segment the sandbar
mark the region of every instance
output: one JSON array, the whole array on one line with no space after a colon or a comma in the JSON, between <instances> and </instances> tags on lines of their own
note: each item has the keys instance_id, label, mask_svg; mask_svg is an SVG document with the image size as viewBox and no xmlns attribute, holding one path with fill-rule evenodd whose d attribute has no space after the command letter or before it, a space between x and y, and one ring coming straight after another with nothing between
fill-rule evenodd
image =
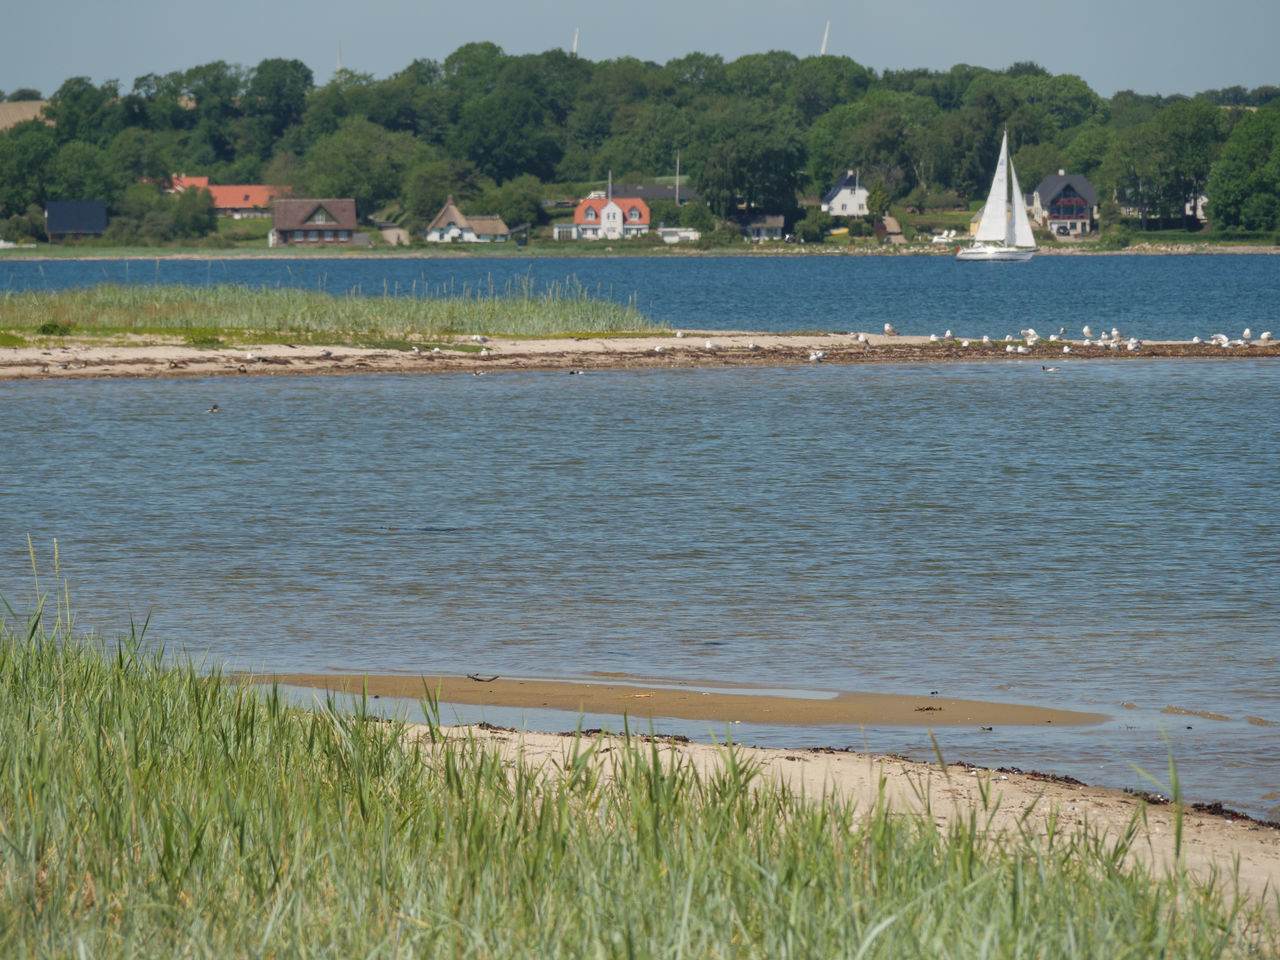
<instances>
[{"instance_id":1,"label":"sandbar","mask_svg":"<svg viewBox=\"0 0 1280 960\"><path fill-rule=\"evenodd\" d=\"M530 338L486 338L482 344L461 336L439 348L429 346L415 351L306 344L253 344L230 349L197 348L171 341L94 343L65 340L41 346L0 348L0 380L111 378L260 377L373 373L407 374L466 373L480 375L502 371L537 370L584 372L612 369L724 368L825 364L969 362L1017 362L1046 367L1083 359L1193 358L1202 359L1280 358L1280 341L1228 347L1185 341L1144 342L1137 350L1071 341L1039 341L1025 353L1009 352L1004 340L981 343L981 338L937 340L919 336L894 336L856 331L841 333L772 333L720 331L678 331L629 336Z\"/></svg>"},{"instance_id":2,"label":"sandbar","mask_svg":"<svg viewBox=\"0 0 1280 960\"><path fill-rule=\"evenodd\" d=\"M260 682L323 689L349 694L417 699L430 695L441 702L483 706L547 709L642 718L659 717L806 727L830 725L924 726L929 727L1083 725L1099 724L1109 719L1107 715L1037 706L956 699L946 697L834 691L824 696L776 696L765 690L718 691L691 684L686 686L626 681L589 682L529 678L290 673L247 678Z\"/></svg>"}]
</instances>

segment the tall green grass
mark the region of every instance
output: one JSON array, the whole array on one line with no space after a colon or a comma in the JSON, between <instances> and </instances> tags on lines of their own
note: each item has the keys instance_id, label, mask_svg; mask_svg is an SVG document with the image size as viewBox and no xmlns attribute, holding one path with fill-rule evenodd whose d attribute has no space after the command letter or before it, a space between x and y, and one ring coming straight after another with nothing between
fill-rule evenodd
<instances>
[{"instance_id":1,"label":"tall green grass","mask_svg":"<svg viewBox=\"0 0 1280 960\"><path fill-rule=\"evenodd\" d=\"M1124 845L1083 834L984 840L981 817L940 830L930 817L896 817L881 804L862 809L829 797L798 799L760 782L758 770L728 747L723 773L704 775L641 738L611 745L612 776L602 777L588 740L570 740L556 771L509 764L490 746L433 735L411 743L403 724L356 711L291 709L277 691L257 692L186 664L172 665L135 632L109 644L75 633L64 606L37 603L32 613L0 623L0 957L638 957L1061 958L1273 956L1280 945L1274 918L1229 905L1214 889L1124 866Z\"/></svg>"},{"instance_id":2,"label":"tall green grass","mask_svg":"<svg viewBox=\"0 0 1280 960\"><path fill-rule=\"evenodd\" d=\"M47 291L6 292L0 295L0 329L34 336L40 329L67 328L76 336L108 336L122 333L148 335L212 336L229 331L286 336L305 342L323 339L437 337L468 333L523 337L587 333L651 332L661 329L641 312L633 298L621 304L572 280L543 287L527 276L496 286L431 289L413 282L408 289L389 288L366 295L358 291L338 295L289 287L259 289L236 285L184 286L103 284L87 288Z\"/></svg>"}]
</instances>

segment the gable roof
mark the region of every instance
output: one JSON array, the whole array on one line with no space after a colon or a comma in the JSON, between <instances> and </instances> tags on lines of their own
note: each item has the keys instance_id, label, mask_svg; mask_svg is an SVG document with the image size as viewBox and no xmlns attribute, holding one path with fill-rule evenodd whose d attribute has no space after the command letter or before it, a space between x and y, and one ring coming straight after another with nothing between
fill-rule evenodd
<instances>
[{"instance_id":1,"label":"gable roof","mask_svg":"<svg viewBox=\"0 0 1280 960\"><path fill-rule=\"evenodd\" d=\"M316 227L310 221L317 211L322 208L337 222L322 225L323 229L336 229L355 230L357 223L355 204L354 199L286 199L280 198L275 201L272 207L273 217L273 227L278 230L292 230Z\"/></svg>"},{"instance_id":2,"label":"gable roof","mask_svg":"<svg viewBox=\"0 0 1280 960\"><path fill-rule=\"evenodd\" d=\"M276 197L288 193L287 188L262 185L209 185L205 187L211 193L215 209L268 208Z\"/></svg>"},{"instance_id":3,"label":"gable roof","mask_svg":"<svg viewBox=\"0 0 1280 960\"><path fill-rule=\"evenodd\" d=\"M846 188L853 189L866 189L860 187L857 174L853 170L848 170L821 200L822 204L830 204L841 191Z\"/></svg>"},{"instance_id":4,"label":"gable roof","mask_svg":"<svg viewBox=\"0 0 1280 960\"><path fill-rule=\"evenodd\" d=\"M650 224L651 215L648 205L640 197L615 195L611 198L607 197L589 197L582 200L575 209L574 220L575 224L594 223L599 223L601 213L606 206L612 203L625 213L633 208L637 208L641 217L637 220L626 220L627 223L637 223ZM594 210L596 214L596 219L588 222L585 215L588 209Z\"/></svg>"},{"instance_id":5,"label":"gable roof","mask_svg":"<svg viewBox=\"0 0 1280 960\"><path fill-rule=\"evenodd\" d=\"M45 205L46 232L50 234L100 234L105 232L107 225L106 205L104 201L96 200L86 201L47 201Z\"/></svg>"},{"instance_id":6,"label":"gable roof","mask_svg":"<svg viewBox=\"0 0 1280 960\"><path fill-rule=\"evenodd\" d=\"M1054 173L1046 176L1040 183L1034 192L1040 196L1041 205L1047 208L1053 199L1060 195L1069 184L1091 207L1097 205L1097 195L1095 190L1083 175Z\"/></svg>"},{"instance_id":7,"label":"gable roof","mask_svg":"<svg viewBox=\"0 0 1280 960\"><path fill-rule=\"evenodd\" d=\"M469 225L468 219L455 204L452 195L449 195L444 205L436 216L427 227L427 232L439 229L444 230L450 222L454 223L462 229L466 229Z\"/></svg>"}]
</instances>

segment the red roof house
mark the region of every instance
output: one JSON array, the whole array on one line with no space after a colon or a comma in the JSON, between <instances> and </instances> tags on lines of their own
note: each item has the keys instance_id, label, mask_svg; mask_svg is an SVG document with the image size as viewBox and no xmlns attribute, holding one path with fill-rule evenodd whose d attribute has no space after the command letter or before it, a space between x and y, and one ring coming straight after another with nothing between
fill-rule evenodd
<instances>
[{"instance_id":1,"label":"red roof house","mask_svg":"<svg viewBox=\"0 0 1280 960\"><path fill-rule=\"evenodd\" d=\"M572 239L622 239L641 235L649 231L651 217L649 208L645 201L637 197L610 197L603 193L594 193L581 201L575 209L573 229L571 235Z\"/></svg>"}]
</instances>

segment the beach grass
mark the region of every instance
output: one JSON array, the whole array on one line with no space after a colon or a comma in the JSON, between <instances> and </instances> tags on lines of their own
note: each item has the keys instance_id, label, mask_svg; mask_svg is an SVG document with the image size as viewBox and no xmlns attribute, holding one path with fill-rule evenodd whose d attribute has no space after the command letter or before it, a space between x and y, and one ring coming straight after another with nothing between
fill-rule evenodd
<instances>
[{"instance_id":1,"label":"beach grass","mask_svg":"<svg viewBox=\"0 0 1280 960\"><path fill-rule=\"evenodd\" d=\"M177 337L193 341L211 338L242 341L247 337L308 343L366 342L372 340L412 342L475 333L510 337L661 332L663 328L644 315L633 298L621 302L570 279L545 286L525 276L497 286L433 289L415 284L406 290L383 290L367 296L359 290L338 294L290 287L254 288L238 285L101 285L63 290L0 293L0 332L31 341L56 338Z\"/></svg>"},{"instance_id":2,"label":"beach grass","mask_svg":"<svg viewBox=\"0 0 1280 960\"><path fill-rule=\"evenodd\" d=\"M40 599L37 586L28 614L7 607L0 633L0 955L7 957L647 957L1057 958L1274 956L1280 942L1274 916L1177 872L1159 876L1125 862L1128 839L1062 831L986 840L982 813L943 829L929 816L897 816L881 802L861 808L829 796L798 798L762 782L759 770L728 745L722 772L703 775L649 738L611 742L609 776L595 762L599 741L570 738L556 770L506 762L492 744L447 738L436 725L414 740L403 723L370 715L367 703L307 711L290 706L278 691L242 686L150 647L143 625L110 643L76 631L64 596Z\"/></svg>"}]
</instances>

